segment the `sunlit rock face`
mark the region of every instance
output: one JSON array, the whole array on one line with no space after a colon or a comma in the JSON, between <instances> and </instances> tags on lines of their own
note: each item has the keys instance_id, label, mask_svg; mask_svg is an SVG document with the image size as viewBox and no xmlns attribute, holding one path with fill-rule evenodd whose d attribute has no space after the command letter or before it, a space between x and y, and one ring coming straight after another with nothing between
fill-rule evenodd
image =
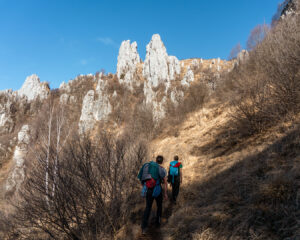
<instances>
[{"instance_id":1,"label":"sunlit rock face","mask_svg":"<svg viewBox=\"0 0 300 240\"><path fill-rule=\"evenodd\" d=\"M160 86L164 90L166 94L171 85L171 81L175 80L176 76L180 74L181 70L181 65L178 59L174 56L168 56L167 51L159 35L154 33L150 42L146 48L146 56L145 61L143 67L143 75L145 79L144 87L145 103L152 106L154 118L157 120L162 119L165 115L165 110L164 105L166 101L166 98L159 99L157 96L157 92L152 89L156 88Z\"/></svg>"},{"instance_id":2,"label":"sunlit rock face","mask_svg":"<svg viewBox=\"0 0 300 240\"><path fill-rule=\"evenodd\" d=\"M185 75L183 79L182 81L181 79L181 85L188 87L190 86L191 82L195 81L194 80L194 74L192 70L190 68Z\"/></svg>"},{"instance_id":3,"label":"sunlit rock face","mask_svg":"<svg viewBox=\"0 0 300 240\"><path fill-rule=\"evenodd\" d=\"M146 57L144 63L143 70L143 74L147 81L152 83L152 86L157 87L160 83L164 84L165 82L169 80L168 69L168 55L165 47L159 35L157 34L156 34L152 36L152 39L146 48Z\"/></svg>"},{"instance_id":4,"label":"sunlit rock face","mask_svg":"<svg viewBox=\"0 0 300 240\"><path fill-rule=\"evenodd\" d=\"M181 71L181 68L179 60L174 56L169 56L168 59L169 76L170 81L171 80L175 80L177 74L178 75L179 75Z\"/></svg>"},{"instance_id":5,"label":"sunlit rock face","mask_svg":"<svg viewBox=\"0 0 300 240\"><path fill-rule=\"evenodd\" d=\"M79 130L81 134L90 130L94 127L95 122L94 115L94 105L95 91L93 90L89 90L91 91L88 91L83 100L83 101L80 120L79 125Z\"/></svg>"},{"instance_id":6,"label":"sunlit rock face","mask_svg":"<svg viewBox=\"0 0 300 240\"><path fill-rule=\"evenodd\" d=\"M112 107L110 103L109 96L107 95L106 86L106 82L101 79L99 79L96 89L96 93L98 94L98 99L95 101L94 106L94 116L96 120L96 121L105 120L106 120L108 116L112 111Z\"/></svg>"},{"instance_id":7,"label":"sunlit rock face","mask_svg":"<svg viewBox=\"0 0 300 240\"><path fill-rule=\"evenodd\" d=\"M137 50L137 44L136 42L130 43L130 40L126 40L128 41L123 41L120 47L119 51L117 67L117 75L120 83L122 83L126 84L128 88L132 90L134 85L139 85L139 82L137 81L136 74L137 66L141 61L140 57Z\"/></svg>"},{"instance_id":8,"label":"sunlit rock face","mask_svg":"<svg viewBox=\"0 0 300 240\"><path fill-rule=\"evenodd\" d=\"M106 92L106 82L101 79L99 79L96 89L96 91L92 90L88 91L83 100L81 115L79 125L79 130L81 134L89 131L93 129L96 122L99 121L103 120L107 120L108 115L112 112L112 107L109 100L109 97Z\"/></svg>"},{"instance_id":9,"label":"sunlit rock face","mask_svg":"<svg viewBox=\"0 0 300 240\"><path fill-rule=\"evenodd\" d=\"M50 92L50 90L48 84L44 82L45 83L41 83L39 78L36 74L30 75L32 76L27 77L21 89L17 91L17 94L22 97L23 96L27 97L27 98L29 101L34 100L38 98L42 100L47 98Z\"/></svg>"},{"instance_id":10,"label":"sunlit rock face","mask_svg":"<svg viewBox=\"0 0 300 240\"><path fill-rule=\"evenodd\" d=\"M14 122L11 115L10 108L11 104L9 101L5 104L0 104L0 134L4 134L12 132L12 131L14 127Z\"/></svg>"},{"instance_id":11,"label":"sunlit rock face","mask_svg":"<svg viewBox=\"0 0 300 240\"><path fill-rule=\"evenodd\" d=\"M249 58L249 52L246 50L242 50L239 54L238 52L237 59L237 63L238 65L246 62Z\"/></svg>"},{"instance_id":12,"label":"sunlit rock face","mask_svg":"<svg viewBox=\"0 0 300 240\"><path fill-rule=\"evenodd\" d=\"M24 163L25 157L28 151L28 146L30 142L30 129L28 125L23 125L22 129L19 131L18 136L18 142L13 155L14 167L6 182L6 191L11 191L18 190L25 177L25 165Z\"/></svg>"},{"instance_id":13,"label":"sunlit rock face","mask_svg":"<svg viewBox=\"0 0 300 240\"><path fill-rule=\"evenodd\" d=\"M13 102L14 102L16 97L15 96L12 90L2 90L4 91L0 91L0 134L5 134L10 133L13 131L15 123L14 123L12 111L13 106Z\"/></svg>"},{"instance_id":14,"label":"sunlit rock face","mask_svg":"<svg viewBox=\"0 0 300 240\"><path fill-rule=\"evenodd\" d=\"M146 56L143 68L143 75L148 82L151 82L152 87L156 87L160 84L168 84L169 81L175 79L176 74L180 74L181 67L180 63L176 57L172 56L168 56L166 49L160 37L158 34L154 34L150 42L146 48Z\"/></svg>"}]
</instances>

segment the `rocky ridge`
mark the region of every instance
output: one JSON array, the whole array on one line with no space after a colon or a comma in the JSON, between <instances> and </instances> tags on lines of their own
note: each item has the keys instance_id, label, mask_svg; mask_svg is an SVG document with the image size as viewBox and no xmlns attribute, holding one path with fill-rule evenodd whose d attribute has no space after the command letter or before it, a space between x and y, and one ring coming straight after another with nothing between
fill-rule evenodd
<instances>
[{"instance_id":1,"label":"rocky ridge","mask_svg":"<svg viewBox=\"0 0 300 240\"><path fill-rule=\"evenodd\" d=\"M164 118L166 113L166 106L170 102L177 106L185 97L185 91L195 83L203 80L208 72L217 76L225 72L231 71L234 65L233 61L225 61L218 59L202 60L204 59L188 59L179 61L175 56L169 56L166 47L158 34L154 34L146 49L146 53L145 62L142 61L137 50L137 43L129 40L122 42L119 52L116 75L99 73L96 74L80 75L67 83L63 82L55 92L58 97L58 103L71 106L74 110L78 108L79 114L76 123L81 134L89 132L93 130L98 122L102 122L107 123L110 119L110 115L114 112L116 99L133 96L138 91L142 91L144 105L149 107L152 111L154 121L158 124L160 120ZM29 108L39 99L43 105L43 100L47 99L51 93L47 83L42 83L37 75L33 74L26 79L21 89L14 92L10 90L1 91L0 95L4 100L0 102L0 133L11 133L15 126L13 111L19 111L14 107L14 102L22 102L29 104ZM19 182L22 182L24 171L24 156L26 155L27 147L30 136L29 123L23 122L23 126L18 135L18 139L11 148L15 148L12 159L15 167L11 169L11 173L6 185L6 190L11 191L18 188ZM125 95L119 95L120 88L111 84L115 80L128 91ZM214 86L209 88L213 90Z\"/></svg>"}]
</instances>

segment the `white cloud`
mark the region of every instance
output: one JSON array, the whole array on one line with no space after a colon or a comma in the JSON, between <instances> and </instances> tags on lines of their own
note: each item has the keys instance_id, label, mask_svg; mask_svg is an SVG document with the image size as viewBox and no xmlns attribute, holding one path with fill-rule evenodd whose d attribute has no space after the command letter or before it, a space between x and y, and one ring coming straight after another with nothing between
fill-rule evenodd
<instances>
[{"instance_id":1,"label":"white cloud","mask_svg":"<svg viewBox=\"0 0 300 240\"><path fill-rule=\"evenodd\" d=\"M119 46L109 37L99 37L98 36L97 41L102 43L106 45L108 45L116 47Z\"/></svg>"}]
</instances>

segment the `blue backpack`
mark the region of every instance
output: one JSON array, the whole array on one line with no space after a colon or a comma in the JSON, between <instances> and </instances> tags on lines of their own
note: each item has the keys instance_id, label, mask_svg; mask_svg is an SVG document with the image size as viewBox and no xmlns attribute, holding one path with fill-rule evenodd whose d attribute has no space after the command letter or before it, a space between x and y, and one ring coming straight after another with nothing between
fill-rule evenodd
<instances>
[{"instance_id":1,"label":"blue backpack","mask_svg":"<svg viewBox=\"0 0 300 240\"><path fill-rule=\"evenodd\" d=\"M172 178L172 183L174 183L174 180L175 176L179 176L179 166L182 164L177 161L172 161L170 164L170 168L169 173Z\"/></svg>"}]
</instances>

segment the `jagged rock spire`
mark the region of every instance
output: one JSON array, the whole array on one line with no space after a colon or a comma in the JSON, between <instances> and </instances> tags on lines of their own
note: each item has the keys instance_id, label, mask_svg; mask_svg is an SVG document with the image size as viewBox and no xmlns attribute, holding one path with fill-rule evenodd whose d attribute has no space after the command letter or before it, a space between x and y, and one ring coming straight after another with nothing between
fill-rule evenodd
<instances>
[{"instance_id":1,"label":"jagged rock spire","mask_svg":"<svg viewBox=\"0 0 300 240\"><path fill-rule=\"evenodd\" d=\"M16 91L19 96L26 96L29 101L33 100L39 97L40 99L44 99L48 97L50 90L48 84L45 82L41 83L39 77L35 74L32 75L27 77L23 85L20 90Z\"/></svg>"},{"instance_id":2,"label":"jagged rock spire","mask_svg":"<svg viewBox=\"0 0 300 240\"><path fill-rule=\"evenodd\" d=\"M165 83L175 79L175 75L180 73L181 67L180 69L180 64L177 58L173 56L168 56L167 51L163 43L159 34L154 34L150 42L146 48L146 56L143 68L143 74L147 81L151 81L153 87L157 87L161 83L165 84Z\"/></svg>"},{"instance_id":3,"label":"jagged rock spire","mask_svg":"<svg viewBox=\"0 0 300 240\"><path fill-rule=\"evenodd\" d=\"M134 84L139 84L136 80L135 74L137 68L137 64L141 62L141 60L137 50L137 44L136 42L130 43L130 40L126 40L128 41L123 41L120 47L119 52L117 67L117 75L120 83L125 83L131 90Z\"/></svg>"},{"instance_id":4,"label":"jagged rock spire","mask_svg":"<svg viewBox=\"0 0 300 240\"><path fill-rule=\"evenodd\" d=\"M157 92L152 90L162 84L165 89L165 94L166 94L171 85L171 81L175 79L177 74L178 76L181 72L181 68L179 60L174 56L168 56L164 43L163 43L159 34L154 34L150 42L146 48L146 56L145 61L143 67L143 75L146 80L144 84L145 103L152 105L154 117L157 121L164 117L165 113L164 103L166 102L166 95L159 101L157 97Z\"/></svg>"}]
</instances>

